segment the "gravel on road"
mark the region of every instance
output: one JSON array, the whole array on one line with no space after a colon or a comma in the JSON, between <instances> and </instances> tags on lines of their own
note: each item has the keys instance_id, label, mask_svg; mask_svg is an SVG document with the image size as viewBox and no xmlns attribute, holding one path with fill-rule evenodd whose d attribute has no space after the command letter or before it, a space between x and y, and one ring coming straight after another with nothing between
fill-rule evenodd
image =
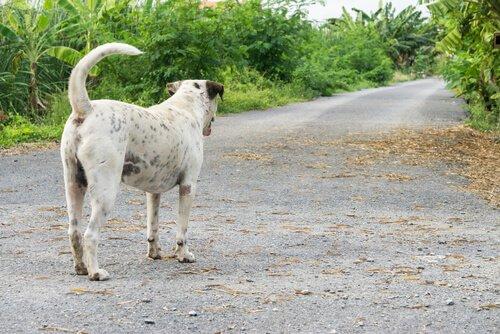
<instances>
[{"instance_id":1,"label":"gravel on road","mask_svg":"<svg viewBox=\"0 0 500 334\"><path fill-rule=\"evenodd\" d=\"M67 223L60 158L57 149L0 157L0 332L7 333L116 333L120 332L185 333L267 333L424 333L499 333L499 210L482 198L464 189L469 180L449 171L449 165L438 162L432 166L406 164L396 154L361 164L357 158L363 148L335 144L347 136L358 138L383 136L396 129L446 128L460 123L465 117L462 102L452 96L439 79L425 79L381 88L369 89L264 111L257 111L217 118L211 135L206 141L204 165L188 232L190 247L198 262L184 265L172 259L154 261L147 258L145 194L124 186L107 224L102 229L99 253L100 265L111 273L110 281L94 282L74 274L67 234ZM173 246L177 191L163 195L160 216L160 240L165 250Z\"/></svg>"}]
</instances>

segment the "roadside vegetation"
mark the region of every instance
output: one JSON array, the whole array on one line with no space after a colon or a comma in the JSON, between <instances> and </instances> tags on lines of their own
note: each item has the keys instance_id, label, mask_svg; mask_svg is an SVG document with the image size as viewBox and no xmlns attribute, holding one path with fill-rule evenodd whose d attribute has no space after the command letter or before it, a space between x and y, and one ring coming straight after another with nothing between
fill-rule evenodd
<instances>
[{"instance_id":1,"label":"roadside vegetation","mask_svg":"<svg viewBox=\"0 0 500 334\"><path fill-rule=\"evenodd\" d=\"M139 57L111 57L103 61L94 70L88 84L91 97L117 99L147 106L167 98L165 87L168 82L190 78L209 79L225 83L226 96L220 107L220 113L231 113L254 109L261 109L357 89L388 84L395 80L407 80L432 74L436 69L436 55L433 45L438 32L435 24L423 18L420 12L411 6L397 14L389 1L373 14L355 9L353 16L345 9L342 16L320 25L307 20L304 7L312 1L304 0L250 0L240 3L235 0L225 0L210 8L194 0L137 1L133 0L46 0L42 2L11 0L0 6L0 135L0 147L8 147L22 142L58 139L70 110L65 91L71 68L89 50L105 42L120 41L134 45L146 53Z\"/></svg>"},{"instance_id":2,"label":"roadside vegetation","mask_svg":"<svg viewBox=\"0 0 500 334\"><path fill-rule=\"evenodd\" d=\"M470 118L468 123L474 128L485 131L490 130L496 131L500 130L500 90L498 81L500 70L500 49L494 49L493 38L495 32L500 32L500 2L496 0L441 0L433 1L425 0L421 2L427 3L433 19L439 28L440 33L436 45L436 50L441 53L441 62L439 71L458 95L463 97L469 105Z\"/></svg>"}]
</instances>

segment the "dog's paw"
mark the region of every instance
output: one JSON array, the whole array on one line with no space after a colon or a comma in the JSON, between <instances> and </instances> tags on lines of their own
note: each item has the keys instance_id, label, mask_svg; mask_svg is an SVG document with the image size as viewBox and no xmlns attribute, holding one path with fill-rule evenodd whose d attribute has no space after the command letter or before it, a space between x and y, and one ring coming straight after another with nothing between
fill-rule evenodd
<instances>
[{"instance_id":1,"label":"dog's paw","mask_svg":"<svg viewBox=\"0 0 500 334\"><path fill-rule=\"evenodd\" d=\"M84 264L78 264L74 266L75 271L77 275L88 275L88 273L87 269Z\"/></svg>"},{"instance_id":2,"label":"dog's paw","mask_svg":"<svg viewBox=\"0 0 500 334\"><path fill-rule=\"evenodd\" d=\"M155 251L149 251L148 253L148 257L154 260L160 260L165 257L165 255L163 251L159 250Z\"/></svg>"},{"instance_id":3,"label":"dog's paw","mask_svg":"<svg viewBox=\"0 0 500 334\"><path fill-rule=\"evenodd\" d=\"M195 258L194 254L188 251L185 251L181 254L176 254L176 256L177 260L181 263L193 263L196 261Z\"/></svg>"},{"instance_id":4,"label":"dog's paw","mask_svg":"<svg viewBox=\"0 0 500 334\"><path fill-rule=\"evenodd\" d=\"M106 270L102 269L98 269L97 272L93 273L94 274L89 274L89 277L90 281L104 281L109 279L110 277L109 273Z\"/></svg>"},{"instance_id":5,"label":"dog's paw","mask_svg":"<svg viewBox=\"0 0 500 334\"><path fill-rule=\"evenodd\" d=\"M179 262L184 263L191 263L195 262L195 256L190 252L189 252L188 248L185 244L181 243L182 244L178 244L174 246L174 256Z\"/></svg>"}]
</instances>

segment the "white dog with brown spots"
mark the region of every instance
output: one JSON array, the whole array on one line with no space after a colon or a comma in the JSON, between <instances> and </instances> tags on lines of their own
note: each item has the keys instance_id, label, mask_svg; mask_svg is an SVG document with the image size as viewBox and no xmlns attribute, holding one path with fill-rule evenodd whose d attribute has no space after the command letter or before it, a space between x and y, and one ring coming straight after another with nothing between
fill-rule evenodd
<instances>
[{"instance_id":1,"label":"white dog with brown spots","mask_svg":"<svg viewBox=\"0 0 500 334\"><path fill-rule=\"evenodd\" d=\"M69 81L69 96L72 112L65 126L61 142L61 153L64 169L64 177L69 220L69 235L76 273L89 276L90 280L106 280L110 275L98 265L97 254L100 227L105 223L114 203L121 182L147 192L147 225L148 257L159 260L162 256L158 238L158 213L161 194L179 185L179 214L177 222L175 257L181 262L194 262L195 256L189 252L186 242L188 219L196 188L196 184L203 160L203 137L211 134L211 126L217 107L216 95L223 96L224 88L220 83L204 80L188 80L167 84L172 97L160 104L147 108L112 100L89 100L85 85L89 70L101 59L112 54L140 55L141 51L130 45L118 43L110 43L98 47L82 58L72 71ZM82 241L80 228L84 196L88 189L92 213Z\"/></svg>"}]
</instances>

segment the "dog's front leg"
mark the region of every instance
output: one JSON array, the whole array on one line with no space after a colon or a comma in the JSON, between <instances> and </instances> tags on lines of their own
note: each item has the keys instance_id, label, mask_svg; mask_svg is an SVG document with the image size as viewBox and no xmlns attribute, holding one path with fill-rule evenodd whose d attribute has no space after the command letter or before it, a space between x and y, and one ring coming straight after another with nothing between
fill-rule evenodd
<instances>
[{"instance_id":1,"label":"dog's front leg","mask_svg":"<svg viewBox=\"0 0 500 334\"><path fill-rule=\"evenodd\" d=\"M195 262L195 258L193 254L189 252L187 244L186 235L188 224L189 215L192 205L193 200L195 193L195 184L187 183L182 183L179 187L179 216L177 222L176 244L175 249L175 256L179 262L189 263L190 262Z\"/></svg>"},{"instance_id":2,"label":"dog's front leg","mask_svg":"<svg viewBox=\"0 0 500 334\"><path fill-rule=\"evenodd\" d=\"M159 245L159 216L160 194L147 193L147 229L148 251L148 256L153 259L162 259L161 249Z\"/></svg>"}]
</instances>

